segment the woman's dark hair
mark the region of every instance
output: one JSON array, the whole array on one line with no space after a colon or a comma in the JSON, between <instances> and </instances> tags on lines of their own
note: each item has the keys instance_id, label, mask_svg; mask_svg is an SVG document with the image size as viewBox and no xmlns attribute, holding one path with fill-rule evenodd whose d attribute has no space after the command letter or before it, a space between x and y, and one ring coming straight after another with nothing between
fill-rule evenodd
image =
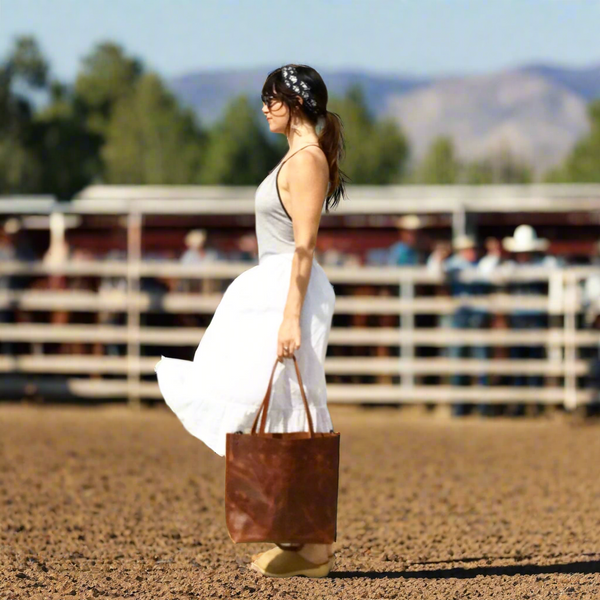
<instances>
[{"instance_id":1,"label":"woman's dark hair","mask_svg":"<svg viewBox=\"0 0 600 600\"><path fill-rule=\"evenodd\" d=\"M336 207L342 197L346 197L346 185L348 178L338 166L345 154L345 144L342 120L338 114L327 110L328 92L324 81L316 70L306 65L290 64L271 71L268 75L262 88L261 99L267 103L271 100L281 101L289 108L290 115L285 134L289 135L293 115L300 116L316 126L321 118L325 119L323 128L319 133L319 145L325 154L329 167L329 186L326 201L326 212ZM305 100L301 103L298 96L302 96ZM289 72L294 73L290 78Z\"/></svg>"}]
</instances>

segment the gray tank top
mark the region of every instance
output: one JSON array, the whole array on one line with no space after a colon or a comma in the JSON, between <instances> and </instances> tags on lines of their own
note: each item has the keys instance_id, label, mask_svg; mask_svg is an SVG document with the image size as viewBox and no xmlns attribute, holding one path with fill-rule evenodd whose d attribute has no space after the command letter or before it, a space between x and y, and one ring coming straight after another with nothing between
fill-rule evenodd
<instances>
[{"instance_id":1,"label":"gray tank top","mask_svg":"<svg viewBox=\"0 0 600 600\"><path fill-rule=\"evenodd\" d=\"M266 177L257 188L255 195L255 224L258 247L259 259L269 254L277 254L295 251L295 245L292 220L282 202L278 187L277 176L283 164L298 152L309 146L318 146L318 144L308 144L279 163Z\"/></svg>"}]
</instances>

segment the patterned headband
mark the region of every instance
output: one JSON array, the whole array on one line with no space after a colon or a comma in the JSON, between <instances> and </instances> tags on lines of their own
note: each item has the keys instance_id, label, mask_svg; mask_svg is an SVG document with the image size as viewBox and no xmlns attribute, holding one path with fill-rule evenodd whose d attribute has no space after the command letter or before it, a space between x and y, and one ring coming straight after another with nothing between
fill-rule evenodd
<instances>
[{"instance_id":1,"label":"patterned headband","mask_svg":"<svg viewBox=\"0 0 600 600\"><path fill-rule=\"evenodd\" d=\"M310 93L311 88L303 81L299 80L297 70L292 66L284 66L282 70L285 85L300 95L304 99L306 108L311 111L316 112L317 108L317 103Z\"/></svg>"}]
</instances>

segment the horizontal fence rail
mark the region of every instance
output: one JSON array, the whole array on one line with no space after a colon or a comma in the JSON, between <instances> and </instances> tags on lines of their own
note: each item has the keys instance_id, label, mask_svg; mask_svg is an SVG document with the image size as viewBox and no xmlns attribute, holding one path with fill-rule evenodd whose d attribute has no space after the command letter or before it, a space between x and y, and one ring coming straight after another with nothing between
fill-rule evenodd
<instances>
[{"instance_id":1,"label":"horizontal fence rail","mask_svg":"<svg viewBox=\"0 0 600 600\"><path fill-rule=\"evenodd\" d=\"M328 378L328 399L333 402L363 403L526 403L562 405L569 409L597 400L597 394L584 383L589 373L588 355L600 348L600 330L583 328L581 282L598 271L592 268L500 268L484 281L495 290L487 295L460 297L436 294L448 284L444 274L422 267L323 267L336 290L335 317L347 320L332 327L325 367ZM123 282L123 289L52 289L36 288L0 289L0 309L19 315L14 323L0 323L0 343L25 346L23 351L0 354L1 395L6 398L32 395L89 398L128 398L133 405L144 399L161 399L153 371L162 347L194 348L201 340L206 328L188 324L162 326L148 325L145 320L165 316L179 319L212 316L224 293L144 292L143 283L145 279L214 281L224 290L230 281L255 264L220 261L198 265L182 265L175 261L139 261L139 240L130 237L130 261L72 261L51 265L38 262L0 261L0 278L17 275L43 280L49 276L115 278ZM448 319L467 306L503 319L518 311L535 311L549 319L546 328L530 329L450 327ZM547 285L548 294L512 295L501 289L510 283L539 281ZM542 347L545 357L519 360L505 356L513 347ZM485 348L490 358L452 356L455 348ZM518 376L543 378L542 384L509 385L502 378ZM50 345L73 345L70 353L47 353L46 348ZM61 322L42 322L50 312L70 315ZM475 270L463 272L458 279L467 282L482 278ZM473 379L468 386L450 383L456 375ZM139 215L130 215L130 229L140 232ZM69 322L72 316L92 315L90 323ZM498 379L482 386L481 377ZM381 320L397 319L398 326ZM365 326L367 317L375 323ZM361 350L372 355L353 354ZM110 319L122 318L118 325Z\"/></svg>"},{"instance_id":2,"label":"horizontal fence rail","mask_svg":"<svg viewBox=\"0 0 600 600\"><path fill-rule=\"evenodd\" d=\"M114 311L122 310L128 303L134 304L138 310L145 312L161 312L186 313L214 312L223 294L208 294L201 296L189 293L167 293L163 294L139 293L131 295L119 291L101 292L35 290L19 292L0 292L0 308L16 307L28 310L65 310L87 312L103 309ZM497 294L479 297L471 296L468 300L439 297L411 299L372 296L344 297L336 299L336 314L451 314L462 306L484 309L498 313L505 313L520 309L525 309L545 311L548 307L548 300L543 296L516 296Z\"/></svg>"},{"instance_id":3,"label":"horizontal fence rail","mask_svg":"<svg viewBox=\"0 0 600 600\"><path fill-rule=\"evenodd\" d=\"M402 374L451 375L457 372L474 375L479 374L541 374L559 376L564 374L564 365L545 360L516 361L499 359L494 361L465 359L452 359L440 358L404 360L368 357L354 358L343 358L331 357L326 360L325 370L327 374L350 375L385 374L389 375ZM0 356L0 372L61 373L81 374L100 373L110 373L127 374L129 366L121 357L77 355L75 360L70 356L21 355L19 356ZM142 357L140 361L140 373L152 373L157 359ZM584 375L587 367L586 361L576 361L574 366L577 375Z\"/></svg>"},{"instance_id":4,"label":"horizontal fence rail","mask_svg":"<svg viewBox=\"0 0 600 600\"><path fill-rule=\"evenodd\" d=\"M536 344L540 345L559 346L563 345L567 335L563 328L547 329L537 331L515 330L483 330L442 328L416 329L400 336L398 328L368 327L337 328L332 327L329 339L329 345L354 346L400 346L408 341L416 345L442 347L456 343L457 339L469 345L515 346ZM7 325L0 325L0 339L27 342L60 342L77 341L85 343L102 342L125 343L130 335L126 326L98 325L75 325L23 324ZM136 331L134 339L146 345L183 346L197 346L206 328L190 328L144 327ZM579 331L572 333L572 341L579 346L591 346L600 343L600 331Z\"/></svg>"}]
</instances>

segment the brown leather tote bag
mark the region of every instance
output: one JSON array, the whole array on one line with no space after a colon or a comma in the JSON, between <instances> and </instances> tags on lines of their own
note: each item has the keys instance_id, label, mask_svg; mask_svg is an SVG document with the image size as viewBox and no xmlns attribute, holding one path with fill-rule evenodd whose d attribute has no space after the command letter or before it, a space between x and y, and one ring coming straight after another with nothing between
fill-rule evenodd
<instances>
[{"instance_id":1,"label":"brown leather tote bag","mask_svg":"<svg viewBox=\"0 0 600 600\"><path fill-rule=\"evenodd\" d=\"M315 432L296 357L292 355L306 413L309 431L272 433L264 432L277 360L273 368L264 399L257 413L250 433L226 433L225 511L228 533L233 542L270 542L278 544L331 543L336 542L340 436L339 432ZM262 410L259 432L256 426Z\"/></svg>"}]
</instances>

